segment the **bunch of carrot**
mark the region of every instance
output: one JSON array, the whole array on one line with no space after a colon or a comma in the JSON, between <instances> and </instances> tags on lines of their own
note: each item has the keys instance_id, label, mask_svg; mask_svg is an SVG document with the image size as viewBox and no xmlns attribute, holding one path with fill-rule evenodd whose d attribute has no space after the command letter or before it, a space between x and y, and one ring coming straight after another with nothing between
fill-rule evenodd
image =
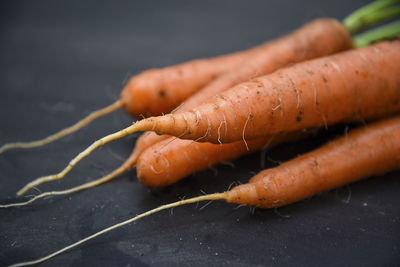
<instances>
[{"instance_id":1,"label":"bunch of carrot","mask_svg":"<svg viewBox=\"0 0 400 267\"><path fill-rule=\"evenodd\" d=\"M139 131L151 131L140 137L130 158L119 168L111 174L100 179L69 190L43 193L26 202L0 206L5 207L25 205L45 196L65 194L92 187L109 180L136 164L139 179L147 186L163 186L171 184L193 172L265 147L306 137L308 133L302 130L323 127L341 122L353 122L387 117L400 112L400 72L396 62L400 62L400 40L387 41L345 52L340 51L351 49L353 43L348 31L355 28L354 24L344 26L333 19L320 19L306 25L291 34L247 51L208 60L199 60L159 70L147 71L131 79L123 91L120 100L65 133L70 133L99 115L123 107L129 114L157 115L177 107L171 114L144 119L116 133L107 136L95 142L75 158L59 173L34 180L19 191L18 196L44 182L61 179L81 160L97 148L108 142ZM23 264L38 263L103 233L164 209L199 201L223 199L227 202L268 208L285 205L307 197L371 175L388 171L400 167L400 117L394 117L363 127L316 150L300 156L277 167L260 172L246 184L235 187L228 191L180 201L157 208L95 234L37 261L28 262ZM400 29L398 23L384 29L391 29L389 36ZM40 145L55 139L60 135L36 142L33 146ZM149 103L140 101L145 94L151 96ZM18 145L3 146L3 151ZM378 5L377 10L387 9Z\"/></svg>"}]
</instances>

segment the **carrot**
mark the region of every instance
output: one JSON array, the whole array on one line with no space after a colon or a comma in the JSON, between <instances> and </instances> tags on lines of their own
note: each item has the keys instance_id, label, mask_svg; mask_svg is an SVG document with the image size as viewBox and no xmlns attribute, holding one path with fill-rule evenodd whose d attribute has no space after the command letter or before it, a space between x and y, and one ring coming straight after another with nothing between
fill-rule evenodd
<instances>
[{"instance_id":1,"label":"carrot","mask_svg":"<svg viewBox=\"0 0 400 267\"><path fill-rule=\"evenodd\" d=\"M32 148L47 144L72 133L87 125L92 121L122 107L126 113L134 117L162 115L169 112L178 106L187 98L224 73L242 64L250 58L263 58L265 54L270 54L269 58L264 59L272 62L265 62L267 71L271 71L289 63L295 62L341 51L352 46L351 40L347 31L337 20L321 19L296 32L293 37L285 37L272 42L265 43L247 50L212 58L195 60L169 67L148 70L134 76L127 82L120 95L120 99L107 107L91 113L87 117L73 125L43 139L31 142L8 143L0 147L0 154L12 148ZM222 90L226 89L235 84L229 80ZM211 92L201 99L205 100L215 94ZM223 83L216 83L215 87L220 87ZM247 72L254 72L254 69L248 68ZM240 81L248 79L245 75ZM286 42L292 45L282 45ZM227 78L232 79L232 75ZM200 99L196 104L200 103Z\"/></svg>"},{"instance_id":2,"label":"carrot","mask_svg":"<svg viewBox=\"0 0 400 267\"><path fill-rule=\"evenodd\" d=\"M126 112L136 117L141 115L150 116L160 115L169 112L194 93L221 74L241 64L250 57L259 57L260 61L264 62L266 70L259 70L256 62L253 68L247 66L247 71L252 75L259 71L266 73L277 69L291 62L297 62L319 56L337 52L351 47L351 41L348 36L348 32L352 33L384 19L397 15L398 11L380 16L380 10L392 9L393 0L387 1L376 1L380 4L360 12L354 16L350 15L344 20L345 26L331 20L325 23L331 25L325 25L321 22L317 25L303 32L305 36L298 32L295 37L285 38L291 40L279 41L279 45L267 43L246 51L204 60L197 60L167 68L146 71L132 78L121 93L121 101ZM230 77L230 86L247 79L248 74L243 77ZM316 35L323 34L321 38L314 39L307 34L314 30ZM267 63L263 58L264 54L271 61ZM324 33L318 31L326 31Z\"/></svg>"},{"instance_id":3,"label":"carrot","mask_svg":"<svg viewBox=\"0 0 400 267\"><path fill-rule=\"evenodd\" d=\"M352 183L365 177L384 173L400 167L400 115L393 118L374 123L353 131L347 135L331 142L316 150L305 154L271 169L262 171L252 178L248 184L240 185L231 190L226 197L227 202L249 205L253 205L264 208L275 207L285 205L304 199L317 193L332 189L348 183Z\"/></svg>"},{"instance_id":4,"label":"carrot","mask_svg":"<svg viewBox=\"0 0 400 267\"><path fill-rule=\"evenodd\" d=\"M285 36L266 44L263 49L263 53L256 53L248 58L246 62L220 76L203 89L191 97L176 109L172 113L177 113L187 111L202 103L207 99L219 93L228 89L239 82L249 80L256 73L260 75L269 73L284 65L291 64L324 55L331 54L350 48L352 45L352 40L344 27L337 21L333 19L317 19L303 26L299 29ZM109 174L97 180L67 190L48 192L43 193L32 198L26 202L13 204L7 206L19 206L28 204L45 196L66 194L89 188L108 181L121 174L135 165L139 157L146 149L159 142L168 138L168 135L160 135L150 132L146 132L137 140L132 154L124 164ZM217 150L221 156L209 156L210 160L202 164L192 165L193 171L203 169L222 160L231 153L226 148ZM246 143L237 142L231 149L236 151L235 157L230 157L224 160L232 159L242 154L248 153ZM253 150L257 150L261 146L267 142L267 138L262 138L258 141L251 142L257 144ZM179 140L175 140L173 144L182 148L186 147L187 142ZM207 149L207 145L202 145L196 144L195 146L200 155L208 152L201 152L200 149ZM141 164L141 177L151 177L150 172L146 171ZM182 174L175 173L173 180L178 180L183 177ZM185 154L193 155L193 150L189 149ZM274 142L281 139L280 137L274 137ZM190 168L186 168L188 175ZM254 147L251 143L249 147Z\"/></svg>"},{"instance_id":5,"label":"carrot","mask_svg":"<svg viewBox=\"0 0 400 267\"><path fill-rule=\"evenodd\" d=\"M352 47L352 41L346 29L337 21L333 19L318 19L309 23L292 33L273 41L268 42L261 47L257 48L258 52L254 51L247 55L249 62L243 64L216 79L176 109L173 113L177 113L190 110L216 94L223 91L240 82L248 80L256 73L259 75L269 73L285 65L335 53ZM128 113L135 114L131 109L140 108L140 104L135 101L131 101L132 96L138 92L145 91L149 94L157 94L153 92L157 86L153 84L161 80L148 78L147 83L153 85L153 90L145 90L146 87L141 75L132 78L121 94L121 104L111 107L114 109L122 105L126 108ZM135 165L140 154L147 148L156 143L169 137L167 136L159 136L153 133L149 132L143 135L137 140L134 151L128 160L122 166L105 177L101 178L102 182L107 181L120 174ZM154 70L149 72L145 72L143 77L152 73L151 75L157 75ZM94 183L88 183L79 189L87 189L89 185L93 186ZM155 101L160 110L164 110L159 102ZM41 141L34 143L34 146L39 145L43 142ZM173 68L167 68L166 71L172 72ZM137 95L136 99L146 99L145 97L141 98ZM138 101L146 105L146 101ZM141 86L132 86L137 83ZM63 192L76 192L68 190ZM136 92L134 88L139 88ZM184 69L183 65L179 67Z\"/></svg>"},{"instance_id":6,"label":"carrot","mask_svg":"<svg viewBox=\"0 0 400 267\"><path fill-rule=\"evenodd\" d=\"M218 76L230 69L242 63L250 55L262 53L267 43L246 50L212 58L194 60L180 64L163 68L147 70L132 77L121 91L120 99L106 107L91 113L86 117L75 124L43 139L30 142L25 142L7 143L0 147L0 153L15 148L31 148L45 145L77 131L91 122L96 119L112 112L122 107L127 113L137 118L144 116L159 115L169 112L177 106L188 97L193 94Z\"/></svg>"},{"instance_id":7,"label":"carrot","mask_svg":"<svg viewBox=\"0 0 400 267\"><path fill-rule=\"evenodd\" d=\"M333 19L317 19L305 25L294 32L268 43L262 53L252 55L244 63L220 76L190 98L171 113L178 113L185 112L201 104L207 100L241 82L244 82L252 78L270 73L286 65L295 63L325 55L329 55L352 47L352 41L347 31L342 24ZM134 161L149 146L169 137L167 136L158 136L153 133L147 133L138 138L132 156Z\"/></svg>"},{"instance_id":8,"label":"carrot","mask_svg":"<svg viewBox=\"0 0 400 267\"><path fill-rule=\"evenodd\" d=\"M137 176L142 183L147 186L167 186L172 184L190 174L207 168L219 163L232 160L244 155L269 147L275 146L284 142L295 141L310 134L306 132L293 132L295 133L282 134L249 140L247 143L240 141L222 145L216 144L195 142L188 140L177 139L172 137L157 143L145 150L140 156L136 164Z\"/></svg>"},{"instance_id":9,"label":"carrot","mask_svg":"<svg viewBox=\"0 0 400 267\"><path fill-rule=\"evenodd\" d=\"M275 168L264 170L252 178L249 183L237 186L229 191L196 197L164 205L136 216L127 220L104 229L66 247L40 259L16 264L11 266L20 266L40 263L76 246L105 233L160 211L171 208L201 201L219 200L242 205L250 205L265 208L276 207L292 203L321 192L374 175L383 173L400 168L400 116L374 123L352 131L348 135L337 139L311 152L305 154L287 162Z\"/></svg>"},{"instance_id":10,"label":"carrot","mask_svg":"<svg viewBox=\"0 0 400 267\"><path fill-rule=\"evenodd\" d=\"M264 143L268 138L253 139L248 142L250 149L245 147L245 143L238 141L233 143L220 146L207 143L199 143L193 144L189 141L170 138L154 145L143 152L138 160L136 168L138 177L141 182L148 186L165 186L177 181L189 174L209 167L220 162L233 159L250 152L258 150L262 148ZM399 21L385 26L386 30L379 29L373 30L356 37L355 40L358 46L363 46L372 40L377 38L377 34L390 37L390 35L394 36L399 34ZM151 140L156 140L157 135L153 133L149 133L138 139L136 145L141 148L145 148ZM213 88L213 85L235 71L233 70L222 76L205 88L201 93L205 94L208 88ZM274 143L278 143L291 139L280 135L275 135ZM181 106L182 107L196 97L197 93ZM135 148L133 157L139 154ZM164 136L159 136L160 140ZM236 69L244 69L240 67Z\"/></svg>"},{"instance_id":11,"label":"carrot","mask_svg":"<svg viewBox=\"0 0 400 267\"><path fill-rule=\"evenodd\" d=\"M235 68L223 74L189 98L171 113L178 113L188 111L221 92L226 90L238 83L243 82L252 78L270 73L286 65L334 53L351 48L353 43L348 33L354 33L379 21L398 15L399 13L398 7L392 7L397 2L390 0L380 0L372 3L357 10L345 18L342 24L335 20L331 19L317 19L307 24L290 34L271 42L267 43L262 52L249 56L247 60ZM151 132L145 134L138 138L133 152L129 160L133 166L142 152L150 146L169 137L167 136L158 136ZM365 45L387 37L392 37L393 33L398 34L397 31L389 30L383 30L379 27L368 39L363 36L354 38L356 47Z\"/></svg>"},{"instance_id":12,"label":"carrot","mask_svg":"<svg viewBox=\"0 0 400 267\"><path fill-rule=\"evenodd\" d=\"M215 143L236 141L245 138L255 138L268 134L294 130L308 127L319 126L345 120L356 120L372 118L396 111L399 107L399 71L394 64L400 57L400 41L378 43L372 46L305 62L280 70L272 74L254 79L250 82L240 84L209 101L188 112L149 118L141 121L123 130L122 135L130 134L131 131L149 129L161 134L171 134L182 138L203 141L210 141ZM386 94L381 94L384 88Z\"/></svg>"},{"instance_id":13,"label":"carrot","mask_svg":"<svg viewBox=\"0 0 400 267\"><path fill-rule=\"evenodd\" d=\"M216 143L226 143L244 139L251 139L285 131L292 131L303 128L316 127L343 121L356 121L362 119L372 119L400 110L400 72L395 63L400 61L400 40L390 42L384 42L364 48L301 63L236 86L189 112L146 119L126 129L126 134L131 131L149 129L159 134L170 134L181 138Z\"/></svg>"},{"instance_id":14,"label":"carrot","mask_svg":"<svg viewBox=\"0 0 400 267\"><path fill-rule=\"evenodd\" d=\"M138 138L133 152L129 159L132 165L138 160L137 172L139 178L144 184L154 186L165 186L195 171L201 170L219 162L235 158L248 152L241 149L247 147L242 142L238 142L234 145L229 144L230 149L220 146L217 150L217 147L210 144L199 144L193 145L199 155L194 155L194 149L189 147L187 141L181 140L174 140L165 135L157 135L151 132L147 132ZM325 31L335 32L334 28L341 30L339 24L333 20L327 19L318 19L304 26L295 32L274 42L271 42L271 49L269 52L259 56L250 58L248 62L222 75L200 91L191 97L172 113L178 113L187 111L217 94L240 82L250 79L253 73L257 72L258 75L263 75L271 72L279 66L283 66L285 62L289 62L289 58L285 61L285 55L283 52L285 48L296 47L301 43L305 44L304 50L307 51L307 46L316 47L312 43L314 38L319 41ZM388 30L383 31L379 28L368 33L372 37L366 38L364 36L354 38L355 42L361 46L388 35ZM263 139L256 141L252 141L256 146L252 146L251 151L257 150L262 147ZM319 50L338 41L337 36L325 44L319 43ZM189 164L188 158L195 158L196 164ZM166 173L170 176L165 182L161 176ZM334 35L326 35L326 42ZM307 53L308 55L312 54L313 49L309 49ZM166 166L171 164L172 173ZM388 29L391 34L398 32ZM305 42L299 41L306 38L310 38ZM233 152L232 157L229 152L231 148ZM173 154L173 160L167 160ZM154 145L151 149L146 151L151 145ZM162 157L167 158L163 160L157 160ZM376 33L381 34L377 39ZM294 57L298 57L298 53L295 53ZM331 28L329 31L324 27ZM155 144L160 141L162 144ZM343 33L338 36L343 37ZM191 155L184 157L181 155ZM282 138L278 137L276 141ZM164 147L168 144L168 148Z\"/></svg>"},{"instance_id":15,"label":"carrot","mask_svg":"<svg viewBox=\"0 0 400 267\"><path fill-rule=\"evenodd\" d=\"M221 142L225 143L255 138L277 133L294 131L304 128L316 127L333 124L339 122L367 120L384 116L400 110L400 71L393 62L400 62L400 39L392 42L387 41L363 48L331 56L316 59L285 68L273 73L236 86L204 104L189 112L148 118L138 122L120 131L102 138L95 142L70 162L66 168L59 173L39 178L28 184L16 194L21 195L31 188L44 182L51 181L63 178L79 161L88 155L95 149L107 143L138 131L151 130L159 134L167 134L197 141Z\"/></svg>"},{"instance_id":16,"label":"carrot","mask_svg":"<svg viewBox=\"0 0 400 267\"><path fill-rule=\"evenodd\" d=\"M157 115L167 113L175 108L183 101L211 81L223 73L243 63L249 57L262 56L270 51L270 45L268 42L251 49L223 56L208 59L196 60L174 66L158 69L152 69L141 73L131 78L123 90L118 101L102 109L91 113L85 118L73 125L43 139L30 142L24 142L8 143L0 147L0 153L15 148L30 148L42 146L73 133L98 118L123 107L127 113L135 117ZM337 40L333 40L335 44L343 41L345 46L349 44L348 32L352 34L371 25L399 14L400 8L395 5L397 0L378 0L355 11L343 20L344 27L338 25L336 30L343 31ZM336 32L331 32L327 27L325 36L312 44L307 49L312 52L327 49L335 47L329 40ZM274 65L281 60L286 64L285 59L289 55L289 61L295 62L298 57L305 59L313 57L307 57L307 50L301 50L292 55L293 51L286 52L281 59L273 59ZM285 48L281 50L275 48L273 52L285 52ZM293 48L302 46L300 43ZM297 40L302 42L302 37ZM345 40L341 40L345 34Z\"/></svg>"},{"instance_id":17,"label":"carrot","mask_svg":"<svg viewBox=\"0 0 400 267\"><path fill-rule=\"evenodd\" d=\"M131 78L127 83L121 93L120 98L123 103L122 106L127 113L135 117L146 116L154 116L168 113L179 105L183 101L223 73L245 61L249 56L262 53L269 44L265 43L250 49L218 57L190 61L182 64L164 68L147 70Z\"/></svg>"}]
</instances>

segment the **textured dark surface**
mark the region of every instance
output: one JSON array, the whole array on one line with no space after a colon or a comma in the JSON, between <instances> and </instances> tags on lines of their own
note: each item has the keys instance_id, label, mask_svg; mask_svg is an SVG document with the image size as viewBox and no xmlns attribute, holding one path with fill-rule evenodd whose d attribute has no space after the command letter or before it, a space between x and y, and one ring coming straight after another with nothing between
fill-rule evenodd
<instances>
[{"instance_id":1,"label":"textured dark surface","mask_svg":"<svg viewBox=\"0 0 400 267\"><path fill-rule=\"evenodd\" d=\"M367 1L138 1L0 1L0 143L41 138L76 121L91 111L107 105L116 99L124 81L129 76L151 67L165 66L194 58L211 56L246 48L289 31L316 17L328 16L340 19ZM276 210L254 210L218 202L199 210L204 203L177 208L157 214L102 236L42 264L46 266L269 266L391 266L400 263L400 223L399 172L393 172L316 196L308 200ZM132 171L105 185L69 196L46 199L24 208L0 210L0 266L24 260L36 259L105 227L162 204L197 195L203 190L208 193L223 191L235 180L245 181L261 169L260 153L233 162L235 167L224 165L202 172L168 188L151 190L141 185ZM128 125L132 120L120 111L95 122L78 133L42 148L8 151L0 156L0 203L12 202L16 191L33 178L59 171L71 158L97 138ZM127 138L107 145L80 163L64 180L39 186L42 191L67 188L108 173L130 154L136 138ZM325 138L318 138L270 150L267 167L317 146L344 129L339 128Z\"/></svg>"}]
</instances>

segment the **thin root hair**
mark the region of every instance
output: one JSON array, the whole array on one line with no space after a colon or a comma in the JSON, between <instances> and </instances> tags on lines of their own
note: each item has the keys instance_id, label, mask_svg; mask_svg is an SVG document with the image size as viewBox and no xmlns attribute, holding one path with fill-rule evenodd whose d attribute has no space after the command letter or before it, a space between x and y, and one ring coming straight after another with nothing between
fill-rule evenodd
<instances>
[{"instance_id":1,"label":"thin root hair","mask_svg":"<svg viewBox=\"0 0 400 267\"><path fill-rule=\"evenodd\" d=\"M43 198L47 198L51 196L62 195L64 195L74 193L79 191L97 186L110 180L121 174L130 168L124 164L122 166L115 170L111 173L103 177L98 179L66 190L58 191L52 191L41 193L24 202L15 203L7 204L0 204L0 208L8 208L13 207L24 206L29 204L39 199Z\"/></svg>"},{"instance_id":2,"label":"thin root hair","mask_svg":"<svg viewBox=\"0 0 400 267\"><path fill-rule=\"evenodd\" d=\"M67 135L69 135L77 131L91 122L96 119L112 112L122 107L122 102L119 100L106 107L91 113L87 116L73 125L69 127L65 128L58 132L43 139L30 142L23 142L7 143L0 147L0 154L8 150L16 148L31 148L43 146L47 144L57 140Z\"/></svg>"},{"instance_id":3,"label":"thin root hair","mask_svg":"<svg viewBox=\"0 0 400 267\"><path fill-rule=\"evenodd\" d=\"M85 242L103 234L115 229L131 223L135 221L153 214L164 210L180 206L192 203L203 201L222 200L226 198L226 192L221 193L217 193L208 195L200 196L163 205L151 210L138 215L122 222L111 226L78 241L59 250L39 259L35 260L18 263L11 265L10 267L24 266L36 264L43 262L51 258L75 247L76 247Z\"/></svg>"}]
</instances>

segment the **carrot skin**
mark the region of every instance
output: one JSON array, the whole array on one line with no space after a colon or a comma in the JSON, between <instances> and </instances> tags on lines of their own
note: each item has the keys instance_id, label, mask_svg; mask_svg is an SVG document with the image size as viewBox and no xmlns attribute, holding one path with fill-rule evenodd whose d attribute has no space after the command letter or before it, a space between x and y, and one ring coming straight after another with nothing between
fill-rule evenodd
<instances>
[{"instance_id":1,"label":"carrot skin","mask_svg":"<svg viewBox=\"0 0 400 267\"><path fill-rule=\"evenodd\" d=\"M208 143L200 143L189 140L174 139L174 136L156 144L150 147L143 152L139 158L136 165L137 177L145 186L159 187L171 185L189 174L199 171L226 160L231 160L242 154L249 153L268 143L270 137L252 140L248 142L249 151L246 150L246 145L241 141L229 144L220 145Z\"/></svg>"},{"instance_id":2,"label":"carrot skin","mask_svg":"<svg viewBox=\"0 0 400 267\"><path fill-rule=\"evenodd\" d=\"M170 112L173 109L189 96L197 91L209 82L228 69L233 67L245 59L247 52L210 59L196 60L173 66L160 69L153 69L145 71L131 78L121 92L120 98L123 102L123 107L126 112L134 117L146 116L155 116Z\"/></svg>"},{"instance_id":3,"label":"carrot skin","mask_svg":"<svg viewBox=\"0 0 400 267\"><path fill-rule=\"evenodd\" d=\"M187 98L196 92L223 73L245 61L250 56L262 52L264 48L267 44L261 44L250 49L226 55L211 58L194 60L184 63L168 67L157 69L150 69L132 77L127 83L121 93L120 98L122 100L124 110L129 114L135 117L146 116L155 116L170 112Z\"/></svg>"},{"instance_id":4,"label":"carrot skin","mask_svg":"<svg viewBox=\"0 0 400 267\"><path fill-rule=\"evenodd\" d=\"M320 148L284 163L277 167L261 171L250 180L248 184L240 185L227 192L226 202L269 208L280 206L298 201L318 193L338 187L345 184L354 182L363 178L373 175L384 173L391 170L400 168L400 115L392 118L373 123L352 131L347 135L330 142Z\"/></svg>"},{"instance_id":5,"label":"carrot skin","mask_svg":"<svg viewBox=\"0 0 400 267\"><path fill-rule=\"evenodd\" d=\"M222 144L202 143L179 139L172 137L157 143L144 151L139 158L136 165L137 175L138 179L146 186L158 187L170 185L195 172L203 170L207 168L225 161L233 160L239 157L265 148L275 146L284 142L292 141L300 139L310 135L310 132L295 132L249 140L246 144L242 141L226 144Z\"/></svg>"},{"instance_id":6,"label":"carrot skin","mask_svg":"<svg viewBox=\"0 0 400 267\"><path fill-rule=\"evenodd\" d=\"M141 73L130 79L121 93L121 98L125 111L135 117L144 116L154 116L169 112L207 84L223 73L247 61L249 57L259 57L258 61L266 62L264 73L270 72L287 64L341 51L352 47L352 42L347 31L343 25L334 19L320 19L310 23L290 36L284 37L273 42L267 42L251 49L213 58L196 60L174 66L158 69L152 69ZM248 79L248 76L236 76L233 84L228 80L229 85L223 85L228 88L241 81ZM256 63L253 69L247 69L251 76L255 75L259 69ZM216 93L212 94L202 99L207 99Z\"/></svg>"},{"instance_id":7,"label":"carrot skin","mask_svg":"<svg viewBox=\"0 0 400 267\"><path fill-rule=\"evenodd\" d=\"M186 101L177 109L175 113L187 111L205 102L214 96L234 86L239 83L244 82L256 77L268 74L288 65L323 56L329 55L352 48L352 40L346 29L341 23L334 19L325 18L321 18L312 21L304 25L298 29L286 35L274 40L267 42L259 52L249 56L243 63L231 70L223 74L209 84Z\"/></svg>"},{"instance_id":8,"label":"carrot skin","mask_svg":"<svg viewBox=\"0 0 400 267\"><path fill-rule=\"evenodd\" d=\"M132 166L136 164L140 156L145 150L153 145L157 144L157 143L167 139L171 136L165 135L157 135L157 134L153 132L147 131L142 134L136 141L134 148L129 158L132 164Z\"/></svg>"},{"instance_id":9,"label":"carrot skin","mask_svg":"<svg viewBox=\"0 0 400 267\"><path fill-rule=\"evenodd\" d=\"M264 45L255 53L249 55L245 62L218 77L188 99L172 113L178 113L185 112L201 104L207 100L241 82L249 80L255 76L259 76L267 74L287 65L322 56L332 54L352 48L352 41L347 31L339 21L333 19L321 18L306 24L297 30L280 38L268 42ZM168 136L159 136L154 133L146 133L138 138L132 157L137 159L141 153L151 145L168 138Z\"/></svg>"},{"instance_id":10,"label":"carrot skin","mask_svg":"<svg viewBox=\"0 0 400 267\"><path fill-rule=\"evenodd\" d=\"M150 118L146 121L141 121L141 130L153 130L157 133L178 136L182 138L216 143L220 142L227 143L245 139L252 139L281 132L290 132L305 128L319 127L340 122L346 122L372 119L391 114L400 110L400 68L396 68L396 63L400 61L400 40L383 42L363 48L300 63L293 66L281 69L271 74L238 85L190 111L182 113ZM221 123L227 124L226 131L218 133Z\"/></svg>"}]
</instances>

